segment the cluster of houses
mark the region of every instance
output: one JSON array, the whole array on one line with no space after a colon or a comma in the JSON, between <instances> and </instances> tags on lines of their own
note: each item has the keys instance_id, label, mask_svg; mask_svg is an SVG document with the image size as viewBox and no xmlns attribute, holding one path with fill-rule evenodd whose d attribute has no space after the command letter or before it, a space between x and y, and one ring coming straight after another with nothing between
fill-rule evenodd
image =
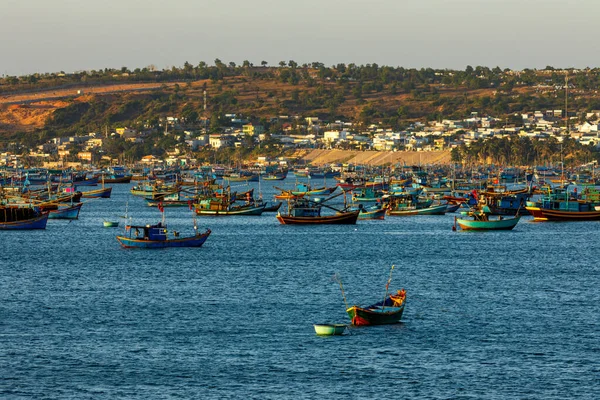
<instances>
[{"instance_id":1,"label":"cluster of houses","mask_svg":"<svg viewBox=\"0 0 600 400\"><path fill-rule=\"evenodd\" d=\"M475 140L486 140L493 137L529 137L544 140L555 136L560 142L568 135L582 144L600 147L600 110L587 113L584 119L569 115L568 128L562 110L546 110L516 115L522 122L522 126L508 125L508 121L488 116L480 117L475 111L466 119L422 122L415 122L403 130L399 131L376 125L358 131L352 122L339 121L325 123L316 117L302 118L282 116L270 119L270 123L276 123L280 130L275 133L268 133L262 125L251 122L235 114L227 114L232 124L218 133L207 133L208 121L203 121L203 127L191 129L175 116L161 120L165 135L177 135L181 140L161 158L149 155L142 158L141 163L154 164L161 163L182 165L191 162L192 152L207 148L218 149L245 146L250 138L255 145L277 146L281 148L308 149L312 148L392 151L440 151L463 145L469 146ZM76 161L87 164L113 161L110 154L104 154L103 143L109 137L119 137L132 144L141 143L148 139L148 132L142 132L126 127L120 127L111 132L94 132L86 135L55 138L29 152L29 157L45 162L60 160ZM10 153L0 154L0 165L12 163L19 157Z\"/></svg>"}]
</instances>

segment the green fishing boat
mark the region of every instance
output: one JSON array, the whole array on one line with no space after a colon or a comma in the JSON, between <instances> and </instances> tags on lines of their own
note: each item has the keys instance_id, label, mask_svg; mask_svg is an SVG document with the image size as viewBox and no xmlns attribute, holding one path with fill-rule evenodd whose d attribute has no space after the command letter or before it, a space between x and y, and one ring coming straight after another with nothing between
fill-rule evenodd
<instances>
[{"instance_id":1,"label":"green fishing boat","mask_svg":"<svg viewBox=\"0 0 600 400\"><path fill-rule=\"evenodd\" d=\"M455 224L453 228L455 231L457 223L462 230L476 230L480 231L491 230L512 230L520 220L519 209L513 218L507 218L502 216L492 217L491 215L491 211L487 205L475 210L464 213L467 218L461 218L455 217Z\"/></svg>"}]
</instances>

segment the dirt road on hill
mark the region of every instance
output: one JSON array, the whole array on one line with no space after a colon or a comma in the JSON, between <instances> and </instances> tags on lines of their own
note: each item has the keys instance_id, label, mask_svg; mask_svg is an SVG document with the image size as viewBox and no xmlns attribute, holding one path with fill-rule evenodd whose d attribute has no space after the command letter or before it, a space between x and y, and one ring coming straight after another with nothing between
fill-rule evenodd
<instances>
[{"instance_id":1,"label":"dirt road on hill","mask_svg":"<svg viewBox=\"0 0 600 400\"><path fill-rule=\"evenodd\" d=\"M321 165L333 163L348 163L366 165L402 164L409 165L416 165L449 164L451 159L450 151L446 150L442 151L421 152L403 151L362 151L340 150L314 150L302 158L308 163L315 165Z\"/></svg>"}]
</instances>

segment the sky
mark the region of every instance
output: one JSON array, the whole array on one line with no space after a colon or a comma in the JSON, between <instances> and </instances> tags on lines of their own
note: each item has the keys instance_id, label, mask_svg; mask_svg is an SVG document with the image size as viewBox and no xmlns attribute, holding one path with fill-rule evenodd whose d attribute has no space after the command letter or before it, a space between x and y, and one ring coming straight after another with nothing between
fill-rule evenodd
<instances>
[{"instance_id":1,"label":"sky","mask_svg":"<svg viewBox=\"0 0 600 400\"><path fill-rule=\"evenodd\" d=\"M240 64L246 59L258 66L263 61L275 66L281 61L293 60L300 64L318 61L328 66L343 63L390 65L395 67L464 69L468 65L517 69L555 67L600 67L599 23L600 0L384 0L141 0L2 0L0 11L0 75L17 76L38 73L126 67L132 69L153 65L159 69L181 66L187 61L194 65L202 61L212 65L215 59Z\"/></svg>"}]
</instances>

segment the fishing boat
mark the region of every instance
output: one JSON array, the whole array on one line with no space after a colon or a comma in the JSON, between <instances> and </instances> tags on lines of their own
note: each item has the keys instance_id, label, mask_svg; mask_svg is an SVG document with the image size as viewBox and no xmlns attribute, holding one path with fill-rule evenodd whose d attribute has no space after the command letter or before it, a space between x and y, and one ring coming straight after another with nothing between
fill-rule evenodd
<instances>
[{"instance_id":1,"label":"fishing boat","mask_svg":"<svg viewBox=\"0 0 600 400\"><path fill-rule=\"evenodd\" d=\"M26 207L7 205L2 205L0 208L0 230L22 230L45 229L49 214L48 212L43 212L34 207Z\"/></svg>"},{"instance_id":2,"label":"fishing boat","mask_svg":"<svg viewBox=\"0 0 600 400\"><path fill-rule=\"evenodd\" d=\"M71 220L78 219L79 214L83 203L76 204L59 204L57 209L49 211L48 219L67 219Z\"/></svg>"},{"instance_id":3,"label":"fishing boat","mask_svg":"<svg viewBox=\"0 0 600 400\"><path fill-rule=\"evenodd\" d=\"M452 204L448 203L446 213L453 213L457 211L461 206L461 204Z\"/></svg>"},{"instance_id":4,"label":"fishing boat","mask_svg":"<svg viewBox=\"0 0 600 400\"><path fill-rule=\"evenodd\" d=\"M111 196L112 191L112 187L102 187L104 188L88 191L86 191L82 192L82 197L85 198L110 198Z\"/></svg>"},{"instance_id":5,"label":"fishing boat","mask_svg":"<svg viewBox=\"0 0 600 400\"><path fill-rule=\"evenodd\" d=\"M360 204L356 207L351 207L350 210L354 210L358 209L360 211L358 218L360 220L381 220L385 219L385 216L387 209L380 204L369 206L365 206L362 204Z\"/></svg>"},{"instance_id":6,"label":"fishing boat","mask_svg":"<svg viewBox=\"0 0 600 400\"><path fill-rule=\"evenodd\" d=\"M392 274L395 267L396 266L392 265L388 279L385 288L384 300L365 307L355 305L348 307L346 298L341 280L337 275L335 277L340 286L346 307L346 311L350 318L352 325L360 326L369 325L379 325L399 323L405 308L406 292L404 289L398 290L397 293L388 295L389 288L392 278Z\"/></svg>"},{"instance_id":7,"label":"fishing boat","mask_svg":"<svg viewBox=\"0 0 600 400\"><path fill-rule=\"evenodd\" d=\"M267 175L262 176L262 179L265 180L275 181L276 180L285 180L287 176L288 172L287 169L286 171L278 173L267 174Z\"/></svg>"},{"instance_id":8,"label":"fishing boat","mask_svg":"<svg viewBox=\"0 0 600 400\"><path fill-rule=\"evenodd\" d=\"M322 204L323 202L318 203L307 199L300 199L288 205L288 212L286 215L279 212L276 217L281 224L292 225L297 225L301 224L305 225L336 224L356 224L360 212L359 210L351 211L343 211ZM335 210L337 214L329 215L321 215L322 206Z\"/></svg>"},{"instance_id":9,"label":"fishing boat","mask_svg":"<svg viewBox=\"0 0 600 400\"><path fill-rule=\"evenodd\" d=\"M455 225L454 230L456 230L456 224L458 224L462 230L475 230L479 231L494 230L512 230L518 223L520 219L519 214L511 218L506 218L502 216L491 217L489 213L482 209L466 213L469 218L461 218L455 217Z\"/></svg>"},{"instance_id":10,"label":"fishing boat","mask_svg":"<svg viewBox=\"0 0 600 400\"><path fill-rule=\"evenodd\" d=\"M291 192L287 191L289 192L282 192L281 194L275 195L274 196L275 199L280 200L291 200L298 199L304 197L304 195L295 195L291 194Z\"/></svg>"},{"instance_id":11,"label":"fishing boat","mask_svg":"<svg viewBox=\"0 0 600 400\"><path fill-rule=\"evenodd\" d=\"M234 173L227 175L223 176L223 180L225 180L231 182L258 182L259 180L259 175L257 174L245 174Z\"/></svg>"},{"instance_id":12,"label":"fishing boat","mask_svg":"<svg viewBox=\"0 0 600 400\"><path fill-rule=\"evenodd\" d=\"M327 187L313 188L309 185L302 184L298 184L295 189L290 191L291 194L297 196L301 195L304 196L309 195L307 196L322 195L329 195L333 193L337 188L337 186L331 187ZM284 191L283 189L280 190Z\"/></svg>"},{"instance_id":13,"label":"fishing boat","mask_svg":"<svg viewBox=\"0 0 600 400\"><path fill-rule=\"evenodd\" d=\"M117 227L119 226L119 222L117 221L109 221L105 220L103 223L103 226L106 227Z\"/></svg>"},{"instance_id":14,"label":"fishing boat","mask_svg":"<svg viewBox=\"0 0 600 400\"><path fill-rule=\"evenodd\" d=\"M314 324L314 328L317 335L321 336L325 336L342 335L345 333L348 328L346 324Z\"/></svg>"},{"instance_id":15,"label":"fishing boat","mask_svg":"<svg viewBox=\"0 0 600 400\"><path fill-rule=\"evenodd\" d=\"M266 203L263 212L277 212L280 208L282 204L282 202L278 202L272 205L268 205L268 203Z\"/></svg>"},{"instance_id":16,"label":"fishing boat","mask_svg":"<svg viewBox=\"0 0 600 400\"><path fill-rule=\"evenodd\" d=\"M442 204L426 207L418 208L418 206L414 205L397 206L394 208L389 208L386 213L391 216L402 216L425 215L444 215L447 211L447 204Z\"/></svg>"},{"instance_id":17,"label":"fishing boat","mask_svg":"<svg viewBox=\"0 0 600 400\"><path fill-rule=\"evenodd\" d=\"M576 198L563 188L550 189L544 194L539 202L528 202L526 206L527 211L534 217L534 221L581 221L600 220L600 210L596 207L600 206L600 197L596 191L586 187L580 198Z\"/></svg>"},{"instance_id":18,"label":"fishing boat","mask_svg":"<svg viewBox=\"0 0 600 400\"><path fill-rule=\"evenodd\" d=\"M264 211L266 204L261 204L249 203L240 205L236 205L223 199L206 199L194 204L195 213L199 216L260 216Z\"/></svg>"},{"instance_id":19,"label":"fishing boat","mask_svg":"<svg viewBox=\"0 0 600 400\"><path fill-rule=\"evenodd\" d=\"M359 326L372 325L394 324L400 322L405 306L406 293L404 290L400 290L395 294L388 295L384 300L365 307L361 307L356 305L349 307L346 311L351 319L353 325Z\"/></svg>"},{"instance_id":20,"label":"fishing boat","mask_svg":"<svg viewBox=\"0 0 600 400\"><path fill-rule=\"evenodd\" d=\"M116 237L120 244L126 248L152 248L185 247L198 247L202 246L212 231L208 229L203 233L196 232L195 235L187 237L179 237L178 231L173 231L173 237L169 239L169 233L165 225L159 223L154 225L127 225L125 230L129 232L129 236L122 236L120 235Z\"/></svg>"},{"instance_id":21,"label":"fishing boat","mask_svg":"<svg viewBox=\"0 0 600 400\"><path fill-rule=\"evenodd\" d=\"M402 216L425 215L444 215L447 211L447 205L446 203L434 205L432 199L421 199L417 194L411 193L403 193L396 195L390 196L388 200L388 209L387 214L391 216Z\"/></svg>"}]
</instances>

